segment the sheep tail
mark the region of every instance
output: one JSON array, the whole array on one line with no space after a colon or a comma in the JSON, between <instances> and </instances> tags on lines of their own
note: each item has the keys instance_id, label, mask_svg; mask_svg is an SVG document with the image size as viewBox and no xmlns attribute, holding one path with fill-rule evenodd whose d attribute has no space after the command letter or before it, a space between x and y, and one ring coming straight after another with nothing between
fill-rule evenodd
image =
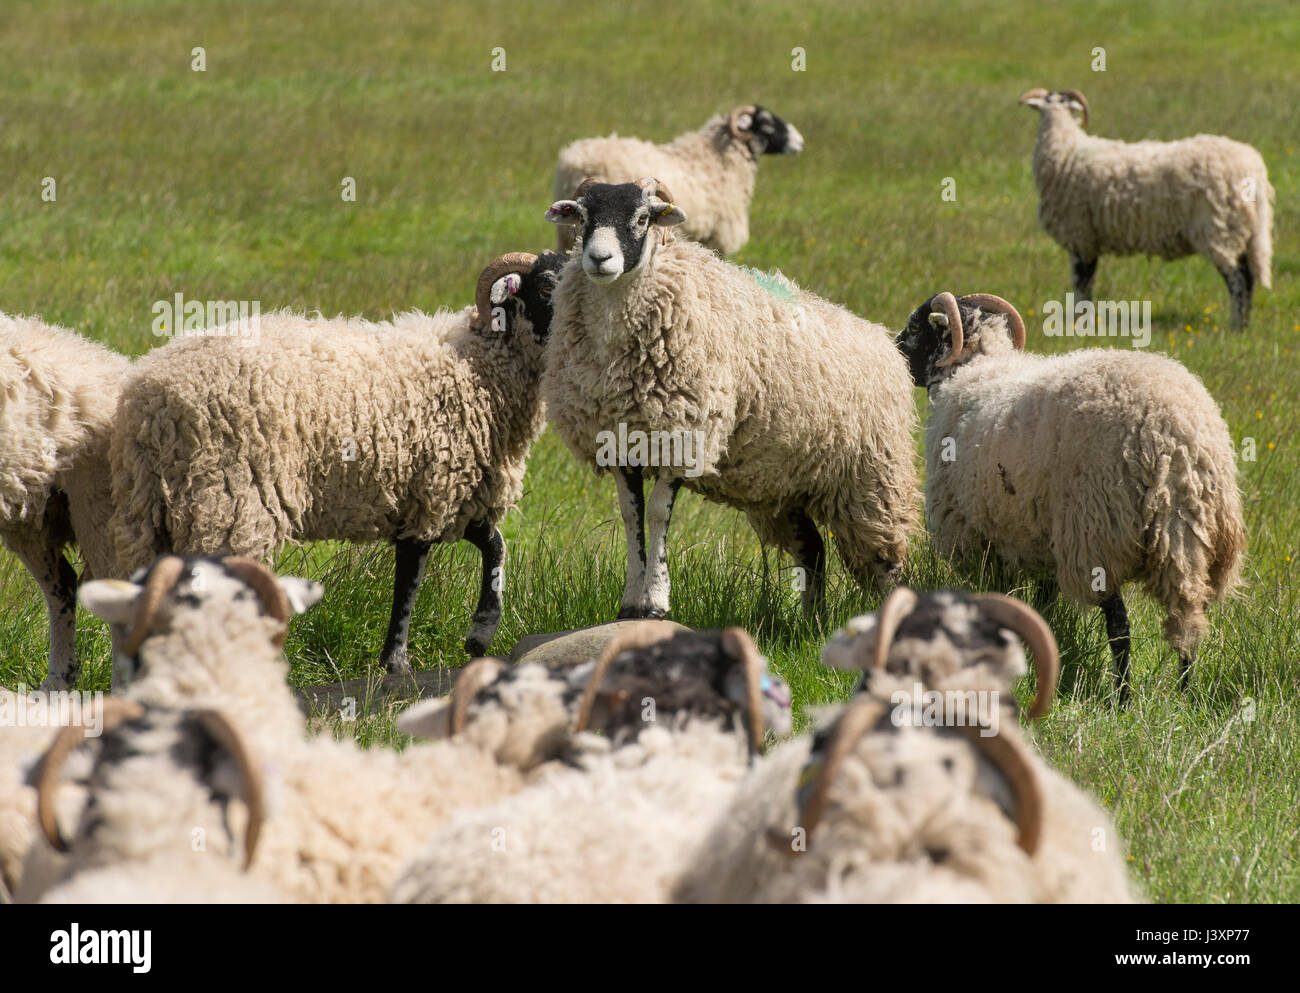
<instances>
[{"instance_id":1,"label":"sheep tail","mask_svg":"<svg viewBox=\"0 0 1300 993\"><path fill-rule=\"evenodd\" d=\"M1272 225L1272 202L1276 193L1267 178L1267 174L1259 176L1255 215L1255 227L1247 247L1248 263L1255 281L1264 288L1271 289Z\"/></svg>"}]
</instances>

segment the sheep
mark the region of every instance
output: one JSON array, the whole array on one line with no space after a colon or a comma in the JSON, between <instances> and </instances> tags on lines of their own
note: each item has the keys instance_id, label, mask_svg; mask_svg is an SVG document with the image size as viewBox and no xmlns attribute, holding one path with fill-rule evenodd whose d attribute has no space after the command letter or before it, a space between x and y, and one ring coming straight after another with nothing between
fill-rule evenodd
<instances>
[{"instance_id":1,"label":"sheep","mask_svg":"<svg viewBox=\"0 0 1300 993\"><path fill-rule=\"evenodd\" d=\"M891 585L902 565L919 504L912 434L916 414L906 368L884 329L798 288L780 275L757 274L729 264L696 243L674 239L668 229L686 218L662 183L648 178L632 185L584 184L577 199L556 202L545 216L555 224L584 227L584 251L563 268L553 296L554 312L543 386L551 421L574 455L600 472L613 468L628 548L628 572L619 617L662 617L670 609L666 543L673 502L681 485L745 512L761 539L792 554L803 575L803 606L810 611L822 600L826 551L817 524L828 526L848 570L861 585ZM656 479L647 510L642 493L645 476ZM617 452L614 435L634 440L633 448Z\"/></svg>"},{"instance_id":2,"label":"sheep","mask_svg":"<svg viewBox=\"0 0 1300 993\"><path fill-rule=\"evenodd\" d=\"M458 814L401 872L389 898L396 903L521 902L665 902L683 858L702 829L720 814L732 789L769 730L781 735L790 731L789 688L769 672L748 634L737 628L720 633L627 632L610 644L596 665L573 670L587 685L576 703L568 761L574 768L552 765L525 790L493 806ZM743 713L746 721L743 743L729 723Z\"/></svg>"},{"instance_id":3,"label":"sheep","mask_svg":"<svg viewBox=\"0 0 1300 993\"><path fill-rule=\"evenodd\" d=\"M254 341L221 334L176 340L143 358L123 385L111 446L115 538L121 563L127 571L166 551L194 554L232 553L265 560L284 542L324 539L393 541L396 558L393 605L380 661L388 672L410 671L406 643L415 599L432 544L469 540L482 554L482 582L465 649L473 656L484 653L500 622L505 546L497 525L521 494L525 459L544 418L537 383L549 321L551 281L563 258L516 253L493 260L479 276L475 307L429 315L413 311L384 323L274 313L262 316Z\"/></svg>"},{"instance_id":4,"label":"sheep","mask_svg":"<svg viewBox=\"0 0 1300 993\"><path fill-rule=\"evenodd\" d=\"M221 628L230 626L241 607L247 615L247 590L228 583L218 563L169 557L159 561L141 583L90 583L82 591L83 604L112 623L117 642L136 652L138 678L131 684L133 698L152 706L198 706L238 714L250 751L256 751L276 772L271 786L277 811L263 826L249 873L288 902L382 902L400 867L432 830L446 823L456 809L489 805L524 787L527 772L464 734L397 752L379 748L364 751L352 742L306 734L305 720L287 683L284 659L232 649ZM474 689L462 684L482 668L464 673L448 706L463 712L456 693L472 698ZM529 751L518 728L507 728L502 739L521 751ZM19 899L37 899L50 881L46 872ZM47 817L43 829L52 846L60 847L60 833ZM149 682L158 688L146 698L139 688ZM525 726L530 714L522 714L517 723ZM251 628L265 638L266 626ZM264 566L248 564L270 577Z\"/></svg>"},{"instance_id":5,"label":"sheep","mask_svg":"<svg viewBox=\"0 0 1300 993\"><path fill-rule=\"evenodd\" d=\"M108 472L109 433L120 384L130 364L126 357L68 330L31 317L0 315L0 539L32 574L46 599L50 632L48 677L41 683L41 690L69 689L77 679L75 595L79 577L63 553L66 545L76 542L86 565L83 578L112 576L115 563L111 541L107 539L110 483Z\"/></svg>"},{"instance_id":6,"label":"sheep","mask_svg":"<svg viewBox=\"0 0 1300 993\"><path fill-rule=\"evenodd\" d=\"M89 796L60 879L40 896L43 903L216 903L283 902L274 888L239 871L232 859L230 804L236 798L244 803L244 869L250 864L267 811L266 775L232 717L217 710L172 710L112 697L106 702L102 741L90 779ZM63 761L79 744L83 729L73 726L61 731L42 766L38 782L42 822L48 832L57 830L51 802Z\"/></svg>"},{"instance_id":7,"label":"sheep","mask_svg":"<svg viewBox=\"0 0 1300 993\"><path fill-rule=\"evenodd\" d=\"M680 203L687 215L682 234L726 256L739 250L749 238L749 208L760 154L799 154L804 140L796 128L759 105L741 105L726 115L716 115L697 131L685 133L664 146L616 135L576 141L560 151L555 175L554 194L556 200L573 197L581 182L591 177L607 183L632 182L645 175L661 176L681 197ZM576 240L574 232L564 226L557 231L558 251L568 255Z\"/></svg>"},{"instance_id":8,"label":"sheep","mask_svg":"<svg viewBox=\"0 0 1300 993\"><path fill-rule=\"evenodd\" d=\"M1046 621L1024 602L996 593L967 594L957 591L919 593L900 585L889 594L876 613L855 617L825 643L822 662L831 667L863 670L863 682L858 690L888 701L915 697L917 689L962 695L987 693L1015 719L1020 709L1009 688L1027 670L1019 639L1023 638L1033 651L1036 670L1036 695L1027 715L1031 721L1042 719L1049 709L1058 678L1059 655L1054 637Z\"/></svg>"},{"instance_id":9,"label":"sheep","mask_svg":"<svg viewBox=\"0 0 1300 993\"><path fill-rule=\"evenodd\" d=\"M1197 646L1207 631L1206 606L1228 594L1238 582L1245 537L1232 443L1217 405L1196 376L1167 356L1090 348L1048 358L1024 353L1024 323L1012 305L988 293L957 297L945 291L916 309L897 339L917 385L928 388L931 408L926 434L926 515L937 549L946 556L979 554L989 543L1004 560L1055 579L1062 594L1077 604L1101 606L1122 700L1128 692L1129 626L1121 587L1138 580L1165 608L1164 636L1179 656L1181 686L1188 687Z\"/></svg>"},{"instance_id":10,"label":"sheep","mask_svg":"<svg viewBox=\"0 0 1300 993\"><path fill-rule=\"evenodd\" d=\"M1273 191L1262 156L1251 146L1220 136L1202 134L1175 142L1144 141L1131 143L1088 136L1088 102L1078 90L1050 92L1039 87L1022 94L1019 103L1041 111L1033 162L1035 181L1040 194L1038 216L1041 226L1070 256L1075 294L1089 300L1100 255L1145 253L1170 260L1197 253L1208 259L1225 279L1231 299L1233 328L1242 329L1248 324L1254 283L1271 288L1271 235ZM1072 111L1083 112L1082 126L1073 119Z\"/></svg>"},{"instance_id":11,"label":"sheep","mask_svg":"<svg viewBox=\"0 0 1300 993\"><path fill-rule=\"evenodd\" d=\"M78 594L85 608L109 622L117 652L115 670L130 677L122 696L136 704L172 708L201 705L238 713L265 738L303 736L306 721L285 681L287 668L281 647L289 617L314 605L324 592L319 584L289 576L275 577L259 564L236 558L218 560L169 557L159 561L136 583L100 579L83 584ZM43 727L3 728L0 739L0 785L0 823L0 867L19 898L30 901L47 889L66 863L52 847L32 842L36 834L37 793L33 781L39 755L54 739L58 729L50 723ZM76 817L85 793L64 789L58 802L63 821ZM83 706L79 725L91 725L91 739L99 735L100 706Z\"/></svg>"},{"instance_id":12,"label":"sheep","mask_svg":"<svg viewBox=\"0 0 1300 993\"><path fill-rule=\"evenodd\" d=\"M891 721L889 705L870 695L860 695L845 709L826 737L796 739L767 755L736 790L732 802L698 842L671 895L684 903L896 902L1134 902L1122 847L1108 817L1088 797L1033 755L1013 728L985 737L974 727L931 727Z\"/></svg>"}]
</instances>

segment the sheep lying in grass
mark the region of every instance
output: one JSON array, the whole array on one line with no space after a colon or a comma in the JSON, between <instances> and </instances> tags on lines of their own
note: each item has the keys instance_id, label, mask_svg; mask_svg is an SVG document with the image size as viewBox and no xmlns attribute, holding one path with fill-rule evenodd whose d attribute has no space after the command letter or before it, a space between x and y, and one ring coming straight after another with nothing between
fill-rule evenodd
<instances>
[{"instance_id":1,"label":"sheep lying in grass","mask_svg":"<svg viewBox=\"0 0 1300 993\"><path fill-rule=\"evenodd\" d=\"M573 197L582 182L590 177L606 183L629 183L649 174L663 178L680 196L678 203L688 215L681 232L687 237L725 255L738 251L749 238L749 210L759 158L761 154L799 154L804 142L797 129L763 107L742 104L726 115L715 115L699 130L686 133L664 145L614 135L574 142L560 152L556 170L554 193L557 200ZM575 232L564 226L558 230L558 251L568 254L576 239Z\"/></svg>"},{"instance_id":2,"label":"sheep lying in grass","mask_svg":"<svg viewBox=\"0 0 1300 993\"><path fill-rule=\"evenodd\" d=\"M1088 136L1088 102L1078 90L1052 92L1039 88L1024 93L1019 102L1042 112L1033 162L1035 180L1040 193L1039 220L1045 231L1069 252L1076 294L1090 300L1098 258L1104 254L1147 254L1172 259L1198 253L1212 262L1225 280L1231 297L1233 327L1241 329L1248 323L1254 283L1271 288L1271 235L1273 191L1262 156L1252 147L1224 137L1204 134L1173 142L1147 141L1131 143ZM1083 112L1082 126L1072 117L1072 111Z\"/></svg>"},{"instance_id":3,"label":"sheep lying in grass","mask_svg":"<svg viewBox=\"0 0 1300 993\"><path fill-rule=\"evenodd\" d=\"M75 646L75 596L79 577L64 555L64 548L75 541L86 564L86 578L114 575L113 543L107 536L110 487L108 468L109 433L120 383L129 366L128 359L71 331L30 318L0 315L0 539L32 574L46 599L50 630L49 673L41 689L70 689L77 677Z\"/></svg>"},{"instance_id":4,"label":"sheep lying in grass","mask_svg":"<svg viewBox=\"0 0 1300 993\"><path fill-rule=\"evenodd\" d=\"M284 542L324 539L391 540L397 548L393 608L380 661L388 671L408 670L407 639L413 606L431 545L467 539L481 551L483 564L480 594L465 647L472 656L484 653L500 621L505 548L497 524L520 496L526 456L544 421L538 382L550 316L549 290L562 257L515 254L495 259L479 276L475 307L458 312L408 313L385 324L278 313L263 315L253 343L223 334L178 339L143 358L123 387L112 444L116 540L122 563L128 570L168 551L195 554L234 553L265 560Z\"/></svg>"},{"instance_id":5,"label":"sheep lying in grass","mask_svg":"<svg viewBox=\"0 0 1300 993\"><path fill-rule=\"evenodd\" d=\"M1133 898L1121 844L1108 817L1085 794L1036 756L1009 722L996 730L973 723L931 726L909 706L885 702L874 685L843 710L827 732L783 745L761 760L738 789L732 803L701 840L673 895L684 902L1130 902ZM1012 649L995 614L975 624L950 602L928 597L911 604L895 593L871 635L871 654L918 676L946 671L954 648L967 658L949 672L949 692L960 692L963 673L974 687L986 684L992 674L1006 671ZM843 663L862 664L842 639L828 653ZM907 606L917 607L912 625L899 625ZM1055 641L1041 645L1042 655L1055 658ZM920 653L908 659L907 645L917 645ZM893 635L900 630L904 636L896 649Z\"/></svg>"},{"instance_id":6,"label":"sheep lying in grass","mask_svg":"<svg viewBox=\"0 0 1300 993\"><path fill-rule=\"evenodd\" d=\"M266 779L259 759L249 752L233 718L214 710L178 711L112 698L106 701L104 733L89 784L89 800L71 843L71 853L59 880L40 899L46 903L224 903L281 902L273 887L240 872L231 826L231 801L243 804L244 866L250 863L266 813ZM82 729L70 726L60 733L42 767L38 784L42 822L50 833L59 830L51 806L63 762L82 740Z\"/></svg>"},{"instance_id":7,"label":"sheep lying in grass","mask_svg":"<svg viewBox=\"0 0 1300 993\"><path fill-rule=\"evenodd\" d=\"M1091 348L1049 357L1024 353L1024 323L1009 302L984 293L957 298L941 292L916 309L896 342L910 363L916 385L928 387L931 409L926 431L926 514L940 554L980 555L988 543L1006 561L1055 578L1062 593L1078 604L1102 607L1121 693L1127 690L1129 627L1121 587L1138 580L1166 609L1165 636L1180 658L1180 683L1188 685L1197 646L1207 632L1206 606L1234 589L1246 542L1232 441L1217 405L1198 379L1173 359L1143 352Z\"/></svg>"},{"instance_id":8,"label":"sheep lying in grass","mask_svg":"<svg viewBox=\"0 0 1300 993\"><path fill-rule=\"evenodd\" d=\"M561 272L543 383L550 419L574 455L597 471L614 471L628 547L628 570L620 617L658 617L670 610L666 537L676 494L681 485L745 512L761 539L791 553L804 573L804 609L814 609L824 590L825 552L818 524L829 528L845 565L859 583L889 585L896 579L917 514L917 482L912 432L916 417L907 371L886 330L796 287L781 277L743 271L690 241L674 240L667 229L685 220L662 184L648 178L635 185L585 184L576 200L558 201L546 214L554 224L583 227L583 252ZM661 447L649 460L630 450L611 462L606 438L623 434L678 441ZM643 493L645 477L656 479L647 509Z\"/></svg>"},{"instance_id":9,"label":"sheep lying in grass","mask_svg":"<svg viewBox=\"0 0 1300 993\"><path fill-rule=\"evenodd\" d=\"M254 601L248 586L231 583L217 562L162 558L141 584L113 582L87 584L81 595L88 608L109 620L124 651L135 647L139 676L131 691L137 699L145 698L139 687L148 683L158 688L148 703L207 707L238 716L249 745L274 772L267 785L276 802L261 831L250 873L289 902L377 902L383 899L405 859L458 809L488 805L524 787L526 773L463 735L397 752L379 748L362 750L352 742L306 736L305 721L286 682L283 656L230 649L238 611L248 612ZM523 751L531 746L508 727L504 737ZM38 898L44 890L38 887L25 898ZM452 710L464 709L453 694ZM59 832L46 831L56 844Z\"/></svg>"},{"instance_id":10,"label":"sheep lying in grass","mask_svg":"<svg viewBox=\"0 0 1300 993\"><path fill-rule=\"evenodd\" d=\"M586 688L575 700L574 739L568 760L576 769L552 765L524 791L493 806L459 814L404 868L390 898L399 903L664 902L681 869L682 856L722 809L768 728L783 734L790 729L788 688L768 672L748 634L733 628L720 634L632 631L614 640L595 666L585 668ZM730 721L743 715L745 734L735 734ZM604 736L594 739L585 728L599 728Z\"/></svg>"}]
</instances>

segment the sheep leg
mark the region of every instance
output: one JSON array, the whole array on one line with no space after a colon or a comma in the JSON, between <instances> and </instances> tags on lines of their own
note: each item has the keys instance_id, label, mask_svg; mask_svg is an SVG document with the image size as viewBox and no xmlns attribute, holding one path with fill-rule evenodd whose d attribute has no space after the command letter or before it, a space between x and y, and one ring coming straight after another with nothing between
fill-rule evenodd
<instances>
[{"instance_id":1,"label":"sheep leg","mask_svg":"<svg viewBox=\"0 0 1300 993\"><path fill-rule=\"evenodd\" d=\"M802 607L806 615L813 615L824 600L826 554L824 541L814 521L803 510L794 510L790 514L793 535L792 552L797 568L803 570L804 587L802 593Z\"/></svg>"},{"instance_id":2,"label":"sheep leg","mask_svg":"<svg viewBox=\"0 0 1300 993\"><path fill-rule=\"evenodd\" d=\"M53 539L30 542L10 542L10 548L35 579L45 598L49 624L49 673L40 688L44 690L70 689L77 678L77 663L75 649L75 611L78 580L75 571Z\"/></svg>"},{"instance_id":3,"label":"sheep leg","mask_svg":"<svg viewBox=\"0 0 1300 993\"><path fill-rule=\"evenodd\" d=\"M627 567L625 587L618 618L641 618L640 607L645 579L646 559L645 509L642 472L639 466L619 467L614 473L627 547Z\"/></svg>"},{"instance_id":4,"label":"sheep leg","mask_svg":"<svg viewBox=\"0 0 1300 993\"><path fill-rule=\"evenodd\" d=\"M411 668L407 659L407 644L411 617L431 546L429 542L399 538L394 541L396 558L392 612L388 629L380 660L385 670L390 673L409 672Z\"/></svg>"},{"instance_id":5,"label":"sheep leg","mask_svg":"<svg viewBox=\"0 0 1300 993\"><path fill-rule=\"evenodd\" d=\"M1126 608L1120 593L1117 591L1100 604L1106 621L1107 635L1113 657L1117 688L1121 705L1127 701L1129 689L1128 673L1130 650L1130 629Z\"/></svg>"},{"instance_id":6,"label":"sheep leg","mask_svg":"<svg viewBox=\"0 0 1300 993\"><path fill-rule=\"evenodd\" d=\"M667 536L676 495L681 485L681 480L660 477L656 481L650 497L647 513L648 541L646 551L646 574L643 587L644 597L638 617L662 618L670 610L670 580L667 562Z\"/></svg>"},{"instance_id":7,"label":"sheep leg","mask_svg":"<svg viewBox=\"0 0 1300 993\"><path fill-rule=\"evenodd\" d=\"M1243 253L1237 262L1236 269L1219 269L1226 283L1230 295L1232 311L1231 318L1231 329L1236 330L1243 330L1248 324L1251 306L1254 279L1250 269L1247 255Z\"/></svg>"},{"instance_id":8,"label":"sheep leg","mask_svg":"<svg viewBox=\"0 0 1300 993\"><path fill-rule=\"evenodd\" d=\"M502 615L502 591L504 583L505 544L499 529L484 521L475 521L466 528L465 538L481 551L482 559L482 573L479 599L472 621L472 625L464 647L471 657L483 657L494 638Z\"/></svg>"},{"instance_id":9,"label":"sheep leg","mask_svg":"<svg viewBox=\"0 0 1300 993\"><path fill-rule=\"evenodd\" d=\"M1070 257L1075 295L1078 300L1092 300L1093 284L1098 262L1098 257L1084 258L1072 253Z\"/></svg>"}]
</instances>

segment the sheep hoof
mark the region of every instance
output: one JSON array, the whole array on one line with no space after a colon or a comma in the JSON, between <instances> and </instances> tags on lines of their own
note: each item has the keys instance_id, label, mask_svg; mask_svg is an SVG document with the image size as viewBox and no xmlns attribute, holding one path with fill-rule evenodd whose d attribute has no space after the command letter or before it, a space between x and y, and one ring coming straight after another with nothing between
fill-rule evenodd
<instances>
[{"instance_id":1,"label":"sheep hoof","mask_svg":"<svg viewBox=\"0 0 1300 993\"><path fill-rule=\"evenodd\" d=\"M413 670L404 653L394 655L382 661L385 671L390 674L410 674Z\"/></svg>"},{"instance_id":2,"label":"sheep hoof","mask_svg":"<svg viewBox=\"0 0 1300 993\"><path fill-rule=\"evenodd\" d=\"M478 658L486 656L490 642L481 638L471 636L467 638L464 644L465 650L471 658Z\"/></svg>"},{"instance_id":3,"label":"sheep hoof","mask_svg":"<svg viewBox=\"0 0 1300 993\"><path fill-rule=\"evenodd\" d=\"M659 608L640 606L625 606L620 609L617 619L621 620L628 619L664 619L669 611Z\"/></svg>"}]
</instances>

